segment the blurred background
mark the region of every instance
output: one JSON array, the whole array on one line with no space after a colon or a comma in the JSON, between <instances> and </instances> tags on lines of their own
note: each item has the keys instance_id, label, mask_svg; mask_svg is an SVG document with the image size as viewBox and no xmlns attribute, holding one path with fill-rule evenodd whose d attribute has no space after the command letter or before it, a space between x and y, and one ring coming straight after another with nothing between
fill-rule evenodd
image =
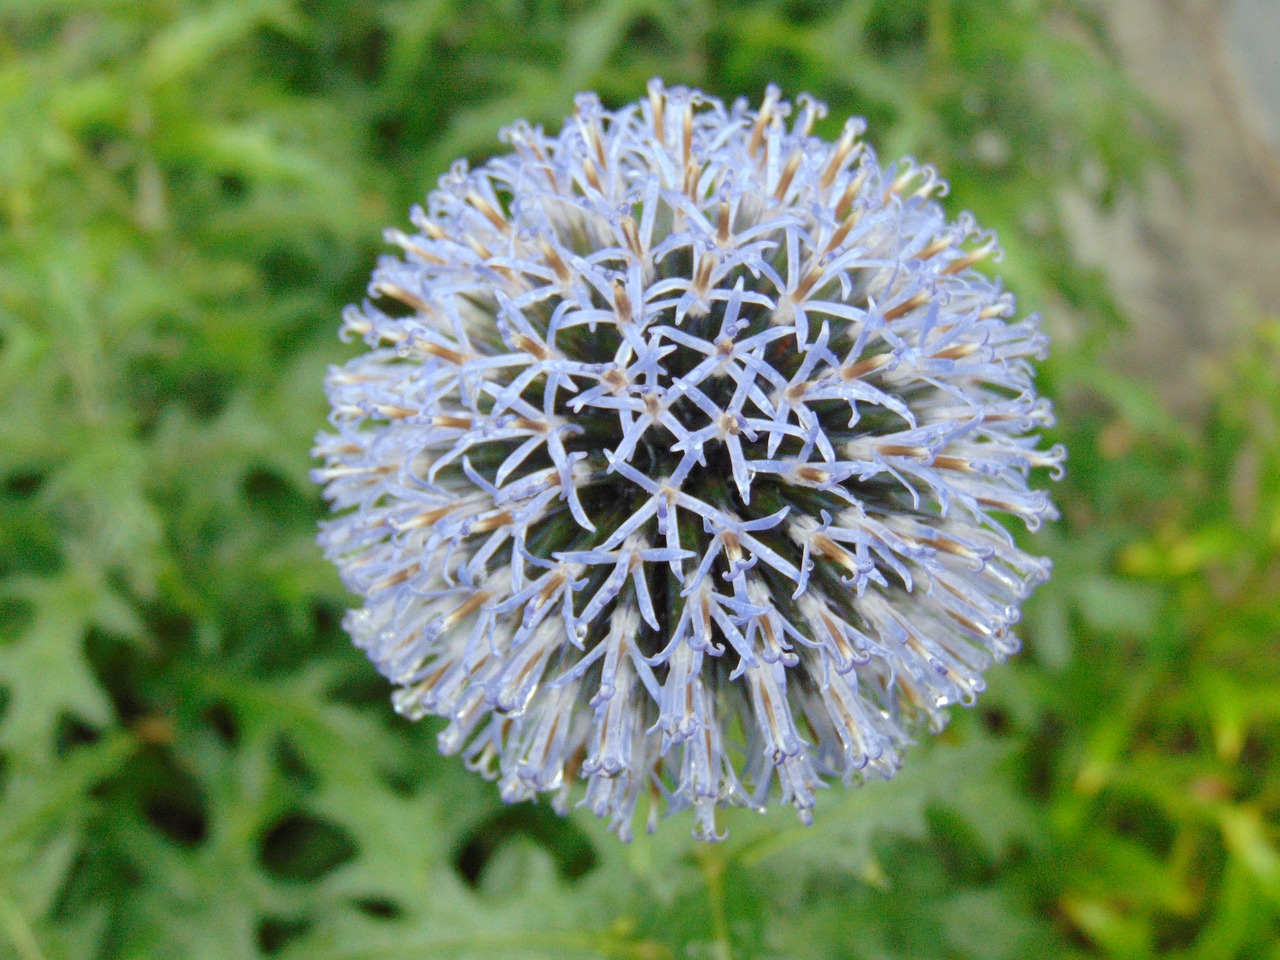
<instances>
[{"instance_id":1,"label":"blurred background","mask_svg":"<svg viewBox=\"0 0 1280 960\"><path fill-rule=\"evenodd\" d=\"M1276 0L675 0L375 0L11 0L0 5L0 958L386 958L1097 958L1280 959L1280 84ZM583 810L561 820L543 806L502 807L492 787L435 752L435 725L396 718L385 686L337 626L349 599L313 541L325 505L308 479L310 443L327 412L321 377L357 349L336 339L341 306L361 298L386 225L400 225L455 156L482 160L514 117L558 126L578 90L595 89L613 106L639 98L650 76L756 101L769 81L828 100L827 137L857 113L884 158L910 153L936 165L954 187L945 205L998 230L1006 256L995 268L1055 338L1040 384L1056 401L1070 472L1055 492L1064 520L1028 540L1057 570L1024 613L1024 654L990 673L988 694L913 752L898 780L825 795L808 830L785 811L729 815L727 843L695 847L682 816L624 848Z\"/></svg>"}]
</instances>

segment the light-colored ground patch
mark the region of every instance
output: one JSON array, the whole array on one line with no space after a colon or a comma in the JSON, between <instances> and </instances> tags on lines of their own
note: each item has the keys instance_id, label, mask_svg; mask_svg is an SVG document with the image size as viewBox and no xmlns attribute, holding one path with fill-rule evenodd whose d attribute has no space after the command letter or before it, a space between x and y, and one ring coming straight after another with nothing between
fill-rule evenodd
<instances>
[{"instance_id":1,"label":"light-colored ground patch","mask_svg":"<svg viewBox=\"0 0 1280 960\"><path fill-rule=\"evenodd\" d=\"M1176 124L1188 182L1185 192L1166 177L1155 177L1145 198L1125 198L1111 215L1100 217L1080 204L1068 204L1073 230L1085 259L1104 266L1133 325L1116 357L1122 367L1151 382L1178 411L1191 414L1199 406L1206 364L1236 345L1261 315L1280 313L1280 57L1280 0L1121 0L1107 7L1111 32L1134 79Z\"/></svg>"}]
</instances>

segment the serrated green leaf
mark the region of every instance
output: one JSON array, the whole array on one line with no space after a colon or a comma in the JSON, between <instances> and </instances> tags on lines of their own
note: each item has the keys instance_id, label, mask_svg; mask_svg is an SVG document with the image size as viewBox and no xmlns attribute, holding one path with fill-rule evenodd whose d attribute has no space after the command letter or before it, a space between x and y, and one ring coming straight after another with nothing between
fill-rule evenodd
<instances>
[{"instance_id":1,"label":"serrated green leaf","mask_svg":"<svg viewBox=\"0 0 1280 960\"><path fill-rule=\"evenodd\" d=\"M71 567L49 579L10 580L3 588L5 594L28 601L34 611L30 624L15 641L0 648L0 688L8 688L9 702L0 724L0 748L33 765L42 765L53 756L55 734L62 717L71 716L103 727L115 716L110 702L87 663L83 646L86 631L95 623L124 632L137 632L138 626L132 613L100 578L85 570Z\"/></svg>"},{"instance_id":2,"label":"serrated green leaf","mask_svg":"<svg viewBox=\"0 0 1280 960\"><path fill-rule=\"evenodd\" d=\"M873 862L872 842L882 835L922 837L926 829L925 814L930 803L947 803L959 784L989 782L992 769L1007 757L1007 747L990 742L978 741L964 744L931 745L929 749L915 749L903 771L888 782L871 782L859 788L825 797L818 804L811 828L798 823L782 826L772 814L753 829L745 815L726 818L730 829L744 833L732 855L746 866L764 865L780 871L830 870L857 876ZM986 809L981 815L999 817L1006 812Z\"/></svg>"}]
</instances>

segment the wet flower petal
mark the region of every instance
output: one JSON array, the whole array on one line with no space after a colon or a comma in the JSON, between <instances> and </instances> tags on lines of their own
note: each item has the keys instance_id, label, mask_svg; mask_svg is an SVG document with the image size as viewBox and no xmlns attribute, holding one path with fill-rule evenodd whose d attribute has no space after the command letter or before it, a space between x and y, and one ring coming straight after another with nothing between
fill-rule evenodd
<instances>
[{"instance_id":1,"label":"wet flower petal","mask_svg":"<svg viewBox=\"0 0 1280 960\"><path fill-rule=\"evenodd\" d=\"M1036 469L1059 475L1065 451L1042 448L1035 431L1052 423L1048 404L1035 395L1032 364L1047 348L1035 317L1015 320L1012 296L972 267L998 250L967 214L949 222L937 200L947 187L934 170L908 159L882 168L854 119L834 144L811 136L826 107L804 96L795 114L772 86L757 111L654 81L645 101L609 112L589 93L555 136L520 121L502 134L512 150L473 171L459 162L410 216L415 232L386 232L403 256L380 259L365 303L344 313L342 330L369 350L328 375L332 431L317 438L315 474L337 514L322 530L321 544L364 604L344 621L353 639L397 688L393 703L405 716L447 718L439 746L495 780L509 802L548 795L559 811L575 796L627 840L641 794L694 810L695 835L715 840L720 806L789 803L807 823L819 787L893 775L914 732L943 725L948 706L974 702L990 665L1017 651L1018 607L1050 567L1017 547L997 517L1012 514L1032 528L1055 514L1047 495L1027 484Z\"/></svg>"}]
</instances>

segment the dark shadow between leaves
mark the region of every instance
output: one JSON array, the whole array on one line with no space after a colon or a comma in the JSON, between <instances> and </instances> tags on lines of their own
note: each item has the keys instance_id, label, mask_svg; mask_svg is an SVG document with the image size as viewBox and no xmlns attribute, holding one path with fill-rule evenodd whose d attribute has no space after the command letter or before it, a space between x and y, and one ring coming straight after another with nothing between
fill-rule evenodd
<instances>
[{"instance_id":1,"label":"dark shadow between leaves","mask_svg":"<svg viewBox=\"0 0 1280 960\"><path fill-rule=\"evenodd\" d=\"M394 921L403 915L404 910L401 905L389 899L377 897L358 898L354 902L355 906L364 914L374 919L388 921Z\"/></svg>"},{"instance_id":2,"label":"dark shadow between leaves","mask_svg":"<svg viewBox=\"0 0 1280 960\"><path fill-rule=\"evenodd\" d=\"M586 875L597 865L598 857L587 835L571 821L560 817L546 807L524 804L503 809L475 827L460 847L454 858L454 865L467 884L473 887L479 887L487 866L502 847L520 836L532 840L548 850L561 878L574 880Z\"/></svg>"},{"instance_id":3,"label":"dark shadow between leaves","mask_svg":"<svg viewBox=\"0 0 1280 960\"><path fill-rule=\"evenodd\" d=\"M259 922L257 933L259 947L263 954L270 956L278 954L292 942L308 933L312 925L310 921L303 919L278 916L266 916Z\"/></svg>"},{"instance_id":4,"label":"dark shadow between leaves","mask_svg":"<svg viewBox=\"0 0 1280 960\"><path fill-rule=\"evenodd\" d=\"M264 870L276 879L288 881L309 881L314 880L352 859L357 853L356 844L347 832L331 822L300 812L294 812L282 818L264 832L261 843L259 860Z\"/></svg>"}]
</instances>

